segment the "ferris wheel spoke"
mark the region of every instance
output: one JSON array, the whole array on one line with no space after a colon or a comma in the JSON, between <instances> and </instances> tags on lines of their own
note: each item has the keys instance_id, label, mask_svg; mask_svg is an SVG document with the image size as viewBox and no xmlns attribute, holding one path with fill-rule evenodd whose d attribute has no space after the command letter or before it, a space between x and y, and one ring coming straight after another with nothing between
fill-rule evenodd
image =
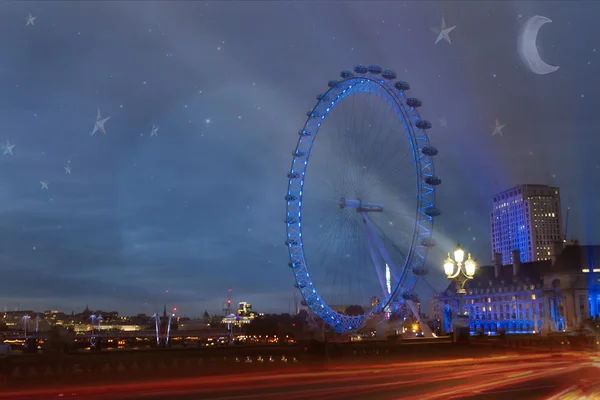
<instances>
[{"instance_id":1,"label":"ferris wheel spoke","mask_svg":"<svg viewBox=\"0 0 600 400\"><path fill-rule=\"evenodd\" d=\"M335 234L335 241L330 242L327 248L328 256L323 260L327 263L323 267L327 269L326 279L331 275L330 271L333 271L334 281L332 284L333 288L344 285L344 275L342 272L344 269L345 259L349 250L349 245L352 240L353 233L352 218L346 218L343 225L336 229ZM343 287L342 290L338 290L333 295L344 292ZM339 302L339 297L335 299Z\"/></svg>"},{"instance_id":2,"label":"ferris wheel spoke","mask_svg":"<svg viewBox=\"0 0 600 400\"><path fill-rule=\"evenodd\" d=\"M323 187L329 189L337 197L342 196L344 192L343 186L340 182L336 182L331 179L331 176L334 176L335 173L328 176L323 174L310 174L309 178L314 179L312 178L314 175L315 182L315 186ZM329 161L324 163L323 162L324 166L316 165L311 166L315 167L317 171L323 170L330 171L334 171L339 170L339 166L337 166Z\"/></svg>"},{"instance_id":3,"label":"ferris wheel spoke","mask_svg":"<svg viewBox=\"0 0 600 400\"><path fill-rule=\"evenodd\" d=\"M322 218L319 222L319 233L321 234L315 237L318 246L319 254L326 248L331 248L332 243L336 243L338 241L345 224L346 217L342 213L338 213Z\"/></svg>"},{"instance_id":4,"label":"ferris wheel spoke","mask_svg":"<svg viewBox=\"0 0 600 400\"><path fill-rule=\"evenodd\" d=\"M398 164L408 158L410 152L405 152L401 158L396 158L402 149L398 149L397 151L389 155L384 161L379 164L374 168L371 163L364 169L367 170L372 169L376 171L387 171L387 175L381 174L377 174L370 183L368 189L370 190L374 187L382 184L384 180L390 176L400 176L409 169L405 166L391 167L388 165L392 159L396 159Z\"/></svg>"},{"instance_id":5,"label":"ferris wheel spoke","mask_svg":"<svg viewBox=\"0 0 600 400\"><path fill-rule=\"evenodd\" d=\"M364 192L368 193L372 193L377 187L381 187L383 184L383 177L377 176L369 183L364 185L365 187ZM414 190L412 185L407 185L401 186L401 182L394 182L391 186L397 189L393 191L397 193L401 192L405 192L409 190ZM397 172L390 169L390 172ZM400 174L403 171L396 171Z\"/></svg>"},{"instance_id":6,"label":"ferris wheel spoke","mask_svg":"<svg viewBox=\"0 0 600 400\"><path fill-rule=\"evenodd\" d=\"M349 215L339 212L336 215L328 217L324 221L319 227L322 234L316 237L319 244L317 249L319 254L330 253L333 251L338 244L342 242L346 234L349 217Z\"/></svg>"},{"instance_id":7,"label":"ferris wheel spoke","mask_svg":"<svg viewBox=\"0 0 600 400\"><path fill-rule=\"evenodd\" d=\"M382 149L374 149L375 144L384 143L389 144L389 140L392 133L394 129L385 129L386 133L385 138L381 139L384 129L379 129L379 126L383 120L390 120L383 115L380 115L379 117L372 121L369 127L370 130L374 130L376 133L372 138L372 139L368 141L368 145L362 148L363 151L361 152L362 158L367 169L371 168L371 161L367 161L365 158L369 155L374 155L370 160L378 158ZM392 110L392 107L380 107L379 111L383 114L383 110L386 110L388 115L389 115Z\"/></svg>"},{"instance_id":8,"label":"ferris wheel spoke","mask_svg":"<svg viewBox=\"0 0 600 400\"><path fill-rule=\"evenodd\" d=\"M384 270L381 265L380 257L376 249L376 245L372 237L372 233L368 231L368 228L365 223L364 230L365 228L365 235L367 238L370 256L374 267L381 287L384 298L391 293L388 289L386 279L386 274Z\"/></svg>"},{"instance_id":9,"label":"ferris wheel spoke","mask_svg":"<svg viewBox=\"0 0 600 400\"><path fill-rule=\"evenodd\" d=\"M362 282L363 284L364 280L362 277L367 271L368 264L366 263L365 244L364 235L361 224L358 218L354 218L351 227L351 232L348 241L349 253L353 255L353 260L350 261L354 268L351 274L346 274L346 279L348 280L350 296L354 305L365 306L365 301ZM357 282L354 286L358 288L358 297L353 296L353 282Z\"/></svg>"}]
</instances>

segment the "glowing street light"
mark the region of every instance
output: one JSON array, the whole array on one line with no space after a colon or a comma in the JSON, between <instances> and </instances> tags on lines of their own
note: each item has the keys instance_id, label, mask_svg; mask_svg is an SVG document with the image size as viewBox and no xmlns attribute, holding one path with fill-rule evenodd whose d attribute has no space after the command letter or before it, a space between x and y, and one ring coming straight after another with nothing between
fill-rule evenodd
<instances>
[{"instance_id":1,"label":"glowing street light","mask_svg":"<svg viewBox=\"0 0 600 400\"><path fill-rule=\"evenodd\" d=\"M460 324L466 321L458 321L461 319L468 319L468 314L464 309L464 296L466 293L465 286L466 282L474 277L477 266L476 262L471 258L471 254L469 252L465 262L465 252L459 242L453 253L455 259L452 259L449 253L443 264L445 275L446 273L448 279L454 282L456 286L459 299L458 315L456 328L466 328Z\"/></svg>"},{"instance_id":2,"label":"glowing street light","mask_svg":"<svg viewBox=\"0 0 600 400\"><path fill-rule=\"evenodd\" d=\"M459 294L465 294L466 292L464 288L466 282L474 277L477 264L472 258L470 253L468 253L467 260L464 260L465 252L459 242L456 249L454 251L454 261L450 256L450 252L444 263L444 271L448 278L456 283Z\"/></svg>"}]
</instances>

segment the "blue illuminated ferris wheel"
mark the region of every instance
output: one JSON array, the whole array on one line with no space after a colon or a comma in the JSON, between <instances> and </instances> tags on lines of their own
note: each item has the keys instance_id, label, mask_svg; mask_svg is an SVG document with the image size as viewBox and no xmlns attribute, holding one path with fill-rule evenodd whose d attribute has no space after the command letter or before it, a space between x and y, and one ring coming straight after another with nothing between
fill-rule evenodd
<instances>
[{"instance_id":1,"label":"blue illuminated ferris wheel","mask_svg":"<svg viewBox=\"0 0 600 400\"><path fill-rule=\"evenodd\" d=\"M404 301L412 299L414 287L420 277L427 273L424 263L430 245L434 218L441 213L435 206L435 189L442 181L434 173L433 157L439 152L429 142L427 131L432 126L429 121L420 118L417 110L422 104L419 99L405 96L410 85L396 79L396 73L374 65L369 67L358 65L351 71L342 71L340 80L329 81L327 92L317 95L317 101L300 132L288 178L286 225L290 264L296 281L295 285L303 296L303 303L339 333L360 328L368 318L391 311Z\"/></svg>"}]
</instances>

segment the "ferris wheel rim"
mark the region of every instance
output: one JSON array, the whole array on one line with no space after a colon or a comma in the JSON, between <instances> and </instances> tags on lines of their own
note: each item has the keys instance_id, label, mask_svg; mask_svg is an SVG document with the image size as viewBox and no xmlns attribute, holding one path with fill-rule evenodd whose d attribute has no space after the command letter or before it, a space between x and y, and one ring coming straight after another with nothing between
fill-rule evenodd
<instances>
[{"instance_id":1,"label":"ferris wheel rim","mask_svg":"<svg viewBox=\"0 0 600 400\"><path fill-rule=\"evenodd\" d=\"M317 97L317 101L312 110L307 113L307 119L299 134L289 174L286 214L287 236L286 244L288 248L290 259L290 266L294 272L297 287L309 308L329 325L340 331L358 329L366 320L381 311L398 298L399 291L406 290L405 284L410 269L414 274L409 290L413 289L418 279L417 268L423 269L425 260L432 231L435 207L435 184L427 183L426 176L437 178L434 173L433 157L438 151L431 146L426 131L432 126L429 122L421 119L416 109L420 104L420 100L404 97L404 91L408 89L408 84L399 81L394 85L395 74L390 71L384 71L381 77L377 66L369 67L375 71L365 71L367 67L357 66L355 75L349 71L342 72L340 81L330 81L328 90ZM394 110L397 118L401 120L412 150L416 181L416 207L412 238L404 263L390 293L375 307L361 315L355 316L344 315L332 309L320 296L311 279L304 252L304 242L302 238L302 202L305 175L314 141L321 127L321 121L325 121L327 116L342 100L362 92L378 96L389 104ZM424 148L435 149L435 154L425 154ZM331 100L332 94L337 96Z\"/></svg>"}]
</instances>

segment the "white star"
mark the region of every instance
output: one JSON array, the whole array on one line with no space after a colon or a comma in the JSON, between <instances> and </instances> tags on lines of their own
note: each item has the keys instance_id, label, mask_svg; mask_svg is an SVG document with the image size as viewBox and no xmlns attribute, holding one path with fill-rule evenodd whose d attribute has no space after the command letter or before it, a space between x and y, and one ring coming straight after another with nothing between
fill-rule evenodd
<instances>
[{"instance_id":1,"label":"white star","mask_svg":"<svg viewBox=\"0 0 600 400\"><path fill-rule=\"evenodd\" d=\"M211 121L210 119L206 119L205 122L206 123L208 124L212 122Z\"/></svg>"},{"instance_id":2,"label":"white star","mask_svg":"<svg viewBox=\"0 0 600 400\"><path fill-rule=\"evenodd\" d=\"M498 120L499 119L496 119L494 129L492 133L492 136L498 134L501 136L503 136L502 130L505 126L504 124L500 124Z\"/></svg>"},{"instance_id":3,"label":"white star","mask_svg":"<svg viewBox=\"0 0 600 400\"><path fill-rule=\"evenodd\" d=\"M240 120L242 119L242 116L240 116L236 117Z\"/></svg>"},{"instance_id":4,"label":"white star","mask_svg":"<svg viewBox=\"0 0 600 400\"><path fill-rule=\"evenodd\" d=\"M37 17L32 16L32 15L30 12L28 16L26 19L26 26L32 25L33 26L34 26L34 22Z\"/></svg>"},{"instance_id":5,"label":"white star","mask_svg":"<svg viewBox=\"0 0 600 400\"><path fill-rule=\"evenodd\" d=\"M49 189L48 184L49 186L49 182L45 181L40 181L42 191L44 189L48 190Z\"/></svg>"},{"instance_id":6,"label":"white star","mask_svg":"<svg viewBox=\"0 0 600 400\"><path fill-rule=\"evenodd\" d=\"M6 144L2 146L4 150L3 155L8 155L6 154L13 155L12 150L15 146L15 144L13 144L11 145L7 139Z\"/></svg>"},{"instance_id":7,"label":"white star","mask_svg":"<svg viewBox=\"0 0 600 400\"><path fill-rule=\"evenodd\" d=\"M69 162L64 168L65 170L65 174L70 175L71 175L71 167Z\"/></svg>"},{"instance_id":8,"label":"white star","mask_svg":"<svg viewBox=\"0 0 600 400\"><path fill-rule=\"evenodd\" d=\"M153 136L157 136L157 133L159 129L159 126L156 125L154 123L151 131L151 137Z\"/></svg>"},{"instance_id":9,"label":"white star","mask_svg":"<svg viewBox=\"0 0 600 400\"><path fill-rule=\"evenodd\" d=\"M441 118L439 119L440 123L440 126L443 127L447 127L447 119L445 118Z\"/></svg>"},{"instance_id":10,"label":"white star","mask_svg":"<svg viewBox=\"0 0 600 400\"><path fill-rule=\"evenodd\" d=\"M104 135L106 135L106 131L105 130L104 125L110 118L110 116L105 118L102 118L99 108L98 107L97 115L97 119L92 132L91 131L91 136L93 136L97 131L101 131Z\"/></svg>"},{"instance_id":11,"label":"white star","mask_svg":"<svg viewBox=\"0 0 600 400\"><path fill-rule=\"evenodd\" d=\"M438 36L434 44L436 44L443 39L447 41L450 44L452 44L449 34L452 31L457 27L453 26L448 28L447 29L444 17L442 17L441 29L433 28L431 28L434 33L438 34Z\"/></svg>"}]
</instances>

